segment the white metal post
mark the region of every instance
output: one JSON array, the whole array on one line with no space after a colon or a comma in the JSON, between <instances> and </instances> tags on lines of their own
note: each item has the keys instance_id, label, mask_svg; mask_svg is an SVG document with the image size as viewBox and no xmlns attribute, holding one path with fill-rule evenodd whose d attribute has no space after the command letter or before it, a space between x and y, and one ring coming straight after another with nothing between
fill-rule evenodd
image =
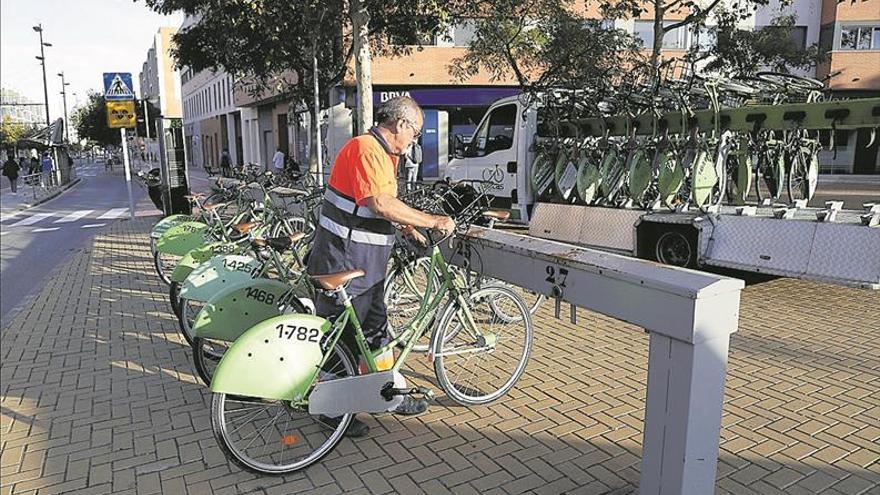
<instances>
[{"instance_id":1,"label":"white metal post","mask_svg":"<svg viewBox=\"0 0 880 495\"><path fill-rule=\"evenodd\" d=\"M319 186L323 186L324 178L323 162L321 136L321 123L319 97L319 79L317 56L317 34L314 35L312 49L313 59L314 98L315 127L316 143L316 152L317 166L316 164L317 175L316 179Z\"/></svg>"},{"instance_id":2,"label":"white metal post","mask_svg":"<svg viewBox=\"0 0 880 495\"><path fill-rule=\"evenodd\" d=\"M120 128L120 132L122 143L125 174L130 211L130 218L135 219L135 209L132 190L131 181L130 159L129 159L126 133L125 128Z\"/></svg>"}]
</instances>

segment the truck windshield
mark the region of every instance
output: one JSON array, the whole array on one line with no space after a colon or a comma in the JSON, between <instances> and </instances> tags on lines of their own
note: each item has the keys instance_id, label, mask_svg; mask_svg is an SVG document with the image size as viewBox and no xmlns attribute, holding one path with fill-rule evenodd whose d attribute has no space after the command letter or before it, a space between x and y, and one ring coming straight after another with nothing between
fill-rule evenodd
<instances>
[{"instance_id":1,"label":"truck windshield","mask_svg":"<svg viewBox=\"0 0 880 495\"><path fill-rule=\"evenodd\" d=\"M487 118L483 120L468 148L467 156L484 156L493 152L511 148L513 143L517 109L517 104L508 104L493 109Z\"/></svg>"}]
</instances>

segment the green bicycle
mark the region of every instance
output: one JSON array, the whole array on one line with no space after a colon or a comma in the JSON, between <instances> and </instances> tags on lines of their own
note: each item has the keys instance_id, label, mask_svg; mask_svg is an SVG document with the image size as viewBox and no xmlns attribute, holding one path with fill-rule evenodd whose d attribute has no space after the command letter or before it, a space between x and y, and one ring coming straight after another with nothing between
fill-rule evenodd
<instances>
[{"instance_id":1,"label":"green bicycle","mask_svg":"<svg viewBox=\"0 0 880 495\"><path fill-rule=\"evenodd\" d=\"M224 354L210 383L213 394L211 413L213 432L225 455L247 470L268 474L282 474L301 470L320 460L338 445L356 412L382 413L393 410L408 395L433 395L428 389L408 387L400 370L416 343L430 327L435 315L441 314L432 335L429 356L440 386L450 399L467 406L485 404L501 398L514 386L526 368L532 344L533 322L524 301L507 286L487 286L469 294L455 275L435 243L431 251L430 269L437 277L429 277L419 315L390 342L378 350L370 349L345 289L347 282L364 275L362 269L312 277L315 287L333 295L345 307L343 313L332 321L308 314L285 314L262 322L247 330ZM353 355L339 339L349 323L354 329L357 349L365 359L368 372L360 375ZM403 349L389 370L379 371L375 358L403 343ZM496 312L503 307L504 319Z\"/></svg>"}]
</instances>

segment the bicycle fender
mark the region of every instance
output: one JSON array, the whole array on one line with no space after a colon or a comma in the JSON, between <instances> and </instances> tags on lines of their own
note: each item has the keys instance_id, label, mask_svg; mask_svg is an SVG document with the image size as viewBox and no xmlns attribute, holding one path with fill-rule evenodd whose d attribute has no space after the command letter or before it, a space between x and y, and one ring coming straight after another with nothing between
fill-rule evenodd
<instances>
[{"instance_id":1,"label":"bicycle fender","mask_svg":"<svg viewBox=\"0 0 880 495\"><path fill-rule=\"evenodd\" d=\"M161 253L180 256L184 256L190 251L196 248L204 246L209 242L206 238L209 229L208 225L200 222L183 222L168 229L158 240L156 244L157 251Z\"/></svg>"},{"instance_id":2,"label":"bicycle fender","mask_svg":"<svg viewBox=\"0 0 880 495\"><path fill-rule=\"evenodd\" d=\"M248 329L224 354L218 365L210 385L211 392L266 399L296 401L302 400L314 381L323 357L321 342L323 337L331 328L330 322L322 317L300 314L289 314L272 318L259 323Z\"/></svg>"},{"instance_id":3,"label":"bicycle fender","mask_svg":"<svg viewBox=\"0 0 880 495\"><path fill-rule=\"evenodd\" d=\"M216 256L227 254L231 254L240 252L240 247L234 243L223 241L217 241L189 251L180 261L173 271L170 278L172 282L182 283L196 267Z\"/></svg>"},{"instance_id":4,"label":"bicycle fender","mask_svg":"<svg viewBox=\"0 0 880 495\"><path fill-rule=\"evenodd\" d=\"M229 341L234 341L249 328L265 320L283 314L279 307L282 297L291 290L290 286L278 280L261 278L243 281L228 287L209 299L203 308L199 311L193 326L194 335L198 337Z\"/></svg>"},{"instance_id":5,"label":"bicycle fender","mask_svg":"<svg viewBox=\"0 0 880 495\"><path fill-rule=\"evenodd\" d=\"M175 214L162 219L153 226L150 234L150 238L157 239L169 229L175 225L187 221L195 221L195 217L191 215L179 214Z\"/></svg>"},{"instance_id":6,"label":"bicycle fender","mask_svg":"<svg viewBox=\"0 0 880 495\"><path fill-rule=\"evenodd\" d=\"M260 268L260 262L252 257L235 254L221 256L215 256L199 265L189 273L181 285L180 296L186 299L206 302L226 288L242 282L252 280Z\"/></svg>"}]
</instances>

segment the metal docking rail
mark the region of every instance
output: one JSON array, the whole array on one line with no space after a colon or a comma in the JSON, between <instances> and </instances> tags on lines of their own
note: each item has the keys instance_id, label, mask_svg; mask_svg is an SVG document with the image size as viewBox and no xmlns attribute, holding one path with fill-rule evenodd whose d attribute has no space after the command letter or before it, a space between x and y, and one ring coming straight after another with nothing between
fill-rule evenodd
<instances>
[{"instance_id":1,"label":"metal docking rail","mask_svg":"<svg viewBox=\"0 0 880 495\"><path fill-rule=\"evenodd\" d=\"M737 330L741 294L744 284L741 280L670 266L508 232L473 227L468 233L470 244L470 266L486 275L556 298L558 306L563 301L640 326L650 334L647 392L640 487L640 495L714 493L726 368L730 335ZM465 261L458 255L450 260L460 265Z\"/></svg>"}]
</instances>

